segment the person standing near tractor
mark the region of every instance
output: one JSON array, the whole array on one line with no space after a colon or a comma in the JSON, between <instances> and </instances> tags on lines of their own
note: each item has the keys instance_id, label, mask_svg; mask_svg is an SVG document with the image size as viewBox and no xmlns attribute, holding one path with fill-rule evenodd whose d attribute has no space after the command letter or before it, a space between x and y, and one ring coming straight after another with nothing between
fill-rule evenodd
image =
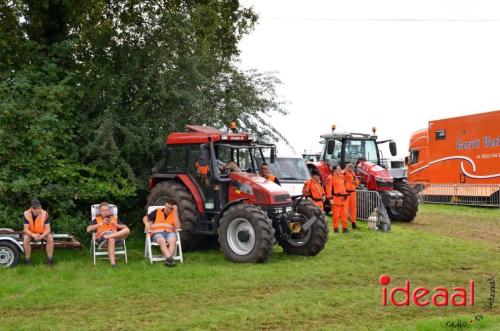
<instances>
[{"instance_id":1,"label":"person standing near tractor","mask_svg":"<svg viewBox=\"0 0 500 331\"><path fill-rule=\"evenodd\" d=\"M332 212L332 221L333 225L334 233L339 233L338 225L339 217L342 222L343 233L349 233L347 219L346 202L347 194L345 186L344 176L341 169L340 165L335 165L332 169L332 173L328 177L326 181L326 193L327 197L330 201L331 208Z\"/></svg>"},{"instance_id":2,"label":"person standing near tractor","mask_svg":"<svg viewBox=\"0 0 500 331\"><path fill-rule=\"evenodd\" d=\"M360 182L355 173L353 164L349 162L346 166L344 175L345 185L346 192L348 195L346 202L346 210L351 222L352 229L357 229L356 219L357 213L357 200L356 189Z\"/></svg>"},{"instance_id":3,"label":"person standing near tractor","mask_svg":"<svg viewBox=\"0 0 500 331\"><path fill-rule=\"evenodd\" d=\"M47 260L46 262L47 266L53 266L53 260L54 242L51 230L50 222L48 213L42 209L42 206L39 200L35 199L31 201L30 208L23 212L24 223L23 236L23 243L25 255L25 265L30 266L32 265L31 256L31 241L45 241L46 243Z\"/></svg>"},{"instance_id":4,"label":"person standing near tractor","mask_svg":"<svg viewBox=\"0 0 500 331\"><path fill-rule=\"evenodd\" d=\"M270 172L269 165L268 163L262 163L260 170L260 175L265 178L279 185L281 185L279 179Z\"/></svg>"},{"instance_id":5,"label":"person standing near tractor","mask_svg":"<svg viewBox=\"0 0 500 331\"><path fill-rule=\"evenodd\" d=\"M325 192L322 186L320 176L318 172L313 172L311 179L305 182L302 192L304 196L312 199L314 204L318 207L323 211L324 207L323 201L325 197Z\"/></svg>"}]
</instances>

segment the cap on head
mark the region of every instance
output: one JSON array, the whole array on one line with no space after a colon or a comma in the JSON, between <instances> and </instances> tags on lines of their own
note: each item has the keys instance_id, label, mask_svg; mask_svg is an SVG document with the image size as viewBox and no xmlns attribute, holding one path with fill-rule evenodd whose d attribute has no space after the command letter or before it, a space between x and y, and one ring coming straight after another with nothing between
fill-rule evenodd
<instances>
[{"instance_id":1,"label":"cap on head","mask_svg":"<svg viewBox=\"0 0 500 331\"><path fill-rule=\"evenodd\" d=\"M37 199L32 199L30 205L31 208L37 208L41 207L41 202Z\"/></svg>"}]
</instances>

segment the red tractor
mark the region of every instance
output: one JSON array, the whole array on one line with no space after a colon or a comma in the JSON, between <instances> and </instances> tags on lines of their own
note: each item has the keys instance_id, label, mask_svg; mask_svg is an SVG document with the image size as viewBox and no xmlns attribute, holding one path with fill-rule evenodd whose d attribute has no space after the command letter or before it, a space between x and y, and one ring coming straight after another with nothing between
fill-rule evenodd
<instances>
[{"instance_id":1,"label":"red tractor","mask_svg":"<svg viewBox=\"0 0 500 331\"><path fill-rule=\"evenodd\" d=\"M181 237L183 247L188 249L194 246L198 235L217 235L222 250L228 259L235 262L263 262L272 254L274 242L278 243L286 253L309 256L317 255L324 247L327 241L328 229L323 213L312 203L298 199L292 201L289 193L278 185L258 175L259 165L265 162L264 151L270 156L270 163L274 162L276 149L274 145L255 142L252 134L241 132L225 132L211 127L188 125L186 132L176 132L169 135L166 140L165 162L163 171L154 173L149 180L150 195L147 202L149 206L163 204L168 197L177 201L182 228Z\"/></svg>"},{"instance_id":2,"label":"red tractor","mask_svg":"<svg viewBox=\"0 0 500 331\"><path fill-rule=\"evenodd\" d=\"M380 194L383 203L387 210L390 219L396 221L411 222L416 216L418 209L418 202L416 194L408 183L405 172L395 171L392 173L381 165L382 154L377 145L389 142L389 148L392 156L396 156L397 152L396 143L391 140L377 141L378 137L375 134L376 130L373 128L373 134L350 133L335 133L335 126L332 126L332 133L320 135L324 146L319 162L311 162L307 165L311 171L315 170L319 172L324 185L329 174L331 166L340 164L343 169L347 163L353 163L356 167L356 172L361 182L362 187L366 189L376 191Z\"/></svg>"}]
</instances>

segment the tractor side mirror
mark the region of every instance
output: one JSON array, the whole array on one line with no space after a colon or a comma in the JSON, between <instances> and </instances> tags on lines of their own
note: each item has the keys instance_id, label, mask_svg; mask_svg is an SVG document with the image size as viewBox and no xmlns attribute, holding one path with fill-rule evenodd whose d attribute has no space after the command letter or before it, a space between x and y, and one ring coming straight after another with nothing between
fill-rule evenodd
<instances>
[{"instance_id":1,"label":"tractor side mirror","mask_svg":"<svg viewBox=\"0 0 500 331\"><path fill-rule=\"evenodd\" d=\"M333 140L329 140L327 143L327 154L331 155L332 153L333 155L335 145L335 141Z\"/></svg>"},{"instance_id":2,"label":"tractor side mirror","mask_svg":"<svg viewBox=\"0 0 500 331\"><path fill-rule=\"evenodd\" d=\"M276 156L276 152L275 147L272 147L270 153L270 163L274 163L275 161Z\"/></svg>"},{"instance_id":3,"label":"tractor side mirror","mask_svg":"<svg viewBox=\"0 0 500 331\"><path fill-rule=\"evenodd\" d=\"M392 156L396 156L397 154L397 149L396 142L392 141L389 144L389 146L390 152Z\"/></svg>"}]
</instances>

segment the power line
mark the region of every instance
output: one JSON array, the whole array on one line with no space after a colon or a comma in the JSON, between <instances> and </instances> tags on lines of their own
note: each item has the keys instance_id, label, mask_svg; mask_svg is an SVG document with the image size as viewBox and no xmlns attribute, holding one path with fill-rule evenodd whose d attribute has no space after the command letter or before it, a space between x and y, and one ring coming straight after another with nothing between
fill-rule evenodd
<instances>
[{"instance_id":1,"label":"power line","mask_svg":"<svg viewBox=\"0 0 500 331\"><path fill-rule=\"evenodd\" d=\"M285 21L330 21L363 22L449 22L454 23L454 22L477 23L496 23L500 22L500 19L449 19L415 18L337 18L305 17L259 17L260 20Z\"/></svg>"}]
</instances>

